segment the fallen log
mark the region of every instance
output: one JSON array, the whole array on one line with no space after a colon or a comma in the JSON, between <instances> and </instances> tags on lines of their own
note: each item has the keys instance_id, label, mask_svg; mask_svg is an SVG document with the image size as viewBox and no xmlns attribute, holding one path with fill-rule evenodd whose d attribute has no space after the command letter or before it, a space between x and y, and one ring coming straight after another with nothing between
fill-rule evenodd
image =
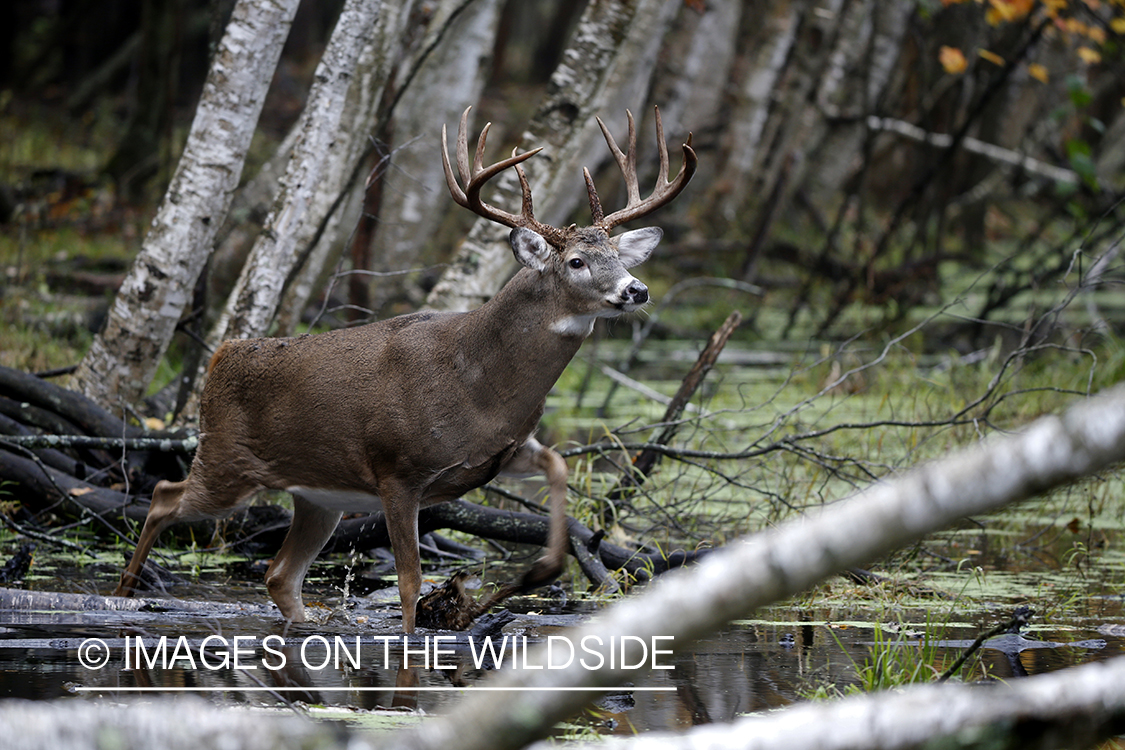
<instances>
[{"instance_id":1,"label":"fallen log","mask_svg":"<svg viewBox=\"0 0 1125 750\"><path fill-rule=\"evenodd\" d=\"M107 437L139 437L145 433L141 428L127 424L81 394L62 387L31 374L5 367L0 367L0 395L45 410L76 424L85 434Z\"/></svg>"},{"instance_id":2,"label":"fallen log","mask_svg":"<svg viewBox=\"0 0 1125 750\"><path fill-rule=\"evenodd\" d=\"M419 514L419 530L422 534L441 529L450 529L497 541L542 546L547 542L548 518L537 514L500 510L461 500L424 507ZM634 576L642 580L671 569L689 564L707 554L709 550L676 550L664 556L617 546L603 541L596 545L597 557L608 570L624 569ZM378 512L366 516L342 520L325 549L331 551L361 550L389 546L383 513ZM573 542L589 547L595 532L571 518L569 532ZM600 585L604 581L591 579L594 586Z\"/></svg>"}]
</instances>

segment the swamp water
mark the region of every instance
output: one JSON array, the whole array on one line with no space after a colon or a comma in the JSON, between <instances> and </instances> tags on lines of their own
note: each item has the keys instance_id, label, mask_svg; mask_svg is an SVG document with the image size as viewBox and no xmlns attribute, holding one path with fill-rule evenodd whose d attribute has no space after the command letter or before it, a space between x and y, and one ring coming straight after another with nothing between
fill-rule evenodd
<instances>
[{"instance_id":1,"label":"swamp water","mask_svg":"<svg viewBox=\"0 0 1125 750\"><path fill-rule=\"evenodd\" d=\"M958 678L1007 680L1125 653L1125 620L1121 597L1125 579L1120 482L1112 479L1066 491L939 533L873 567L886 578L871 586L836 578L796 599L763 610L700 642L652 657L662 669L640 670L633 685L601 694L581 717L558 733L619 733L682 728L859 688L937 679L979 634L1009 620L1017 605L1028 604L1037 612L1026 630L987 642L960 670ZM400 707L438 714L488 678L482 643L449 642L439 659L455 669L401 669L401 658L379 635L401 648L395 620L385 621L394 585L363 599L352 596L341 612L343 565L319 562L305 585L306 603L322 602L324 622L283 629L265 594L260 572L205 554L169 565L186 580L170 592L178 600L215 604L215 611L0 609L0 698L128 700L130 687L205 691L215 701L265 707L296 700L322 707L314 715L378 727L420 721L417 711L396 716L355 710ZM780 520L774 498L782 495L788 506L814 506L822 497L847 493L828 489L834 481L860 486L863 478L841 470L829 477L793 475L766 460L717 476L688 466L656 476L649 500L667 509L680 495L694 498L676 520L690 517L698 524L680 531L697 537L721 527L717 542ZM776 418L780 405L764 414L743 407L776 400L780 357L729 351L710 385L709 413L686 427L704 435L698 440L738 444L738 436ZM23 588L36 592L109 593L120 574L120 559L104 555L79 567L41 546ZM503 632L531 644L565 636L567 627L613 602L572 596L570 602L530 596L509 602L517 617ZM888 399L876 396L836 400L828 407L802 412L802 430L855 419L877 420ZM555 403L547 424L568 434L598 434L594 418ZM656 422L663 408L627 390L613 397L626 405L613 425L627 424L635 413ZM572 485L598 484L600 467L572 459ZM512 578L536 552L528 549L523 562L489 564L488 580ZM604 383L584 393L585 403L599 405L609 391ZM0 561L12 556L20 542L0 535ZM416 660L439 657L433 648L411 641ZM909 397L916 412L925 410L930 397L915 390ZM639 502L627 522L640 527L648 510ZM454 567L427 570L427 580L442 581ZM914 438L907 452L914 459L925 455ZM658 390L670 394L677 383L670 377ZM208 638L208 662L195 650ZM863 442L854 445L854 456L871 453ZM881 443L899 438L884 431L874 438ZM495 656L504 635L496 635L490 653ZM725 404L715 394L738 394ZM572 514L582 512L582 498L576 499Z\"/></svg>"},{"instance_id":2,"label":"swamp water","mask_svg":"<svg viewBox=\"0 0 1125 750\"><path fill-rule=\"evenodd\" d=\"M393 726L418 720L414 711L396 718L376 708L420 709L425 714L439 713L457 702L465 690L486 683L488 668L475 668L483 649L449 641L437 657L448 669L416 669L411 687L401 690L400 636L389 633L390 649L363 620L368 603L319 623L283 629L257 583L209 582L210 573L173 591L182 600L247 605L250 613L0 611L0 698L111 700L136 699L130 688L163 688L170 692L205 691L213 701L263 707L282 707L287 700L319 706L313 716L349 721L359 726ZM932 680L958 657L978 634L1009 618L1016 598L976 598L967 590L948 600L929 589L921 595L932 598L927 610L916 601L892 603L840 578L808 599L769 608L677 653L653 656L662 669L640 672L633 686L601 693L566 732L632 733L730 720L743 713L784 706L815 694L829 695L876 679L870 664L881 661L889 684L915 668L921 681ZM1125 633L1119 596L1106 594L1097 583L1070 581L1065 605L1055 591L1042 595L1060 607L1046 622L1037 615L1021 636L1004 636L988 641L960 671L964 679L1012 679L1125 654ZM518 617L506 629L517 648L523 637L532 644L567 633L563 624L592 613L600 606L588 602L558 607L548 600L527 598L513 602L513 609L536 613ZM99 565L69 576L35 575L28 588L49 591L111 589L115 570L92 577ZM340 595L311 581L305 599L338 606ZM1019 588L1020 573L985 572L989 586ZM436 653L419 638L411 642L417 663ZM93 638L109 647L106 653L88 649ZM194 655L175 649L185 639ZM372 623L383 608L377 604L370 608ZM232 667L236 648L241 669ZM206 656L197 649L208 638Z\"/></svg>"}]
</instances>

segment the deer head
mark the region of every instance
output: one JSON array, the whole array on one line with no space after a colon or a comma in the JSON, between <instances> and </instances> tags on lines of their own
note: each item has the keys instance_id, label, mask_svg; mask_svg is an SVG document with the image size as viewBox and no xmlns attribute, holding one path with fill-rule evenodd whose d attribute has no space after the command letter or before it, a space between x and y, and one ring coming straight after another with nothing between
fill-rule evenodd
<instances>
[{"instance_id":1,"label":"deer head","mask_svg":"<svg viewBox=\"0 0 1125 750\"><path fill-rule=\"evenodd\" d=\"M595 118L623 175L628 195L627 206L606 216L589 170L583 169L592 218L590 227L556 227L539 222L534 215L532 192L521 163L543 150L538 148L483 167L483 159L490 122L484 126L478 138L471 164L468 151L467 124L471 108L467 108L460 119L456 148L457 167L463 191L455 176L449 159L446 128L442 127L442 158L447 184L455 202L483 217L512 228L509 240L516 258L524 266L540 273L550 270L579 296L586 295L586 311L563 316L555 323L555 332L585 336L590 332L594 319L633 311L648 301L648 287L624 271L645 261L662 238L662 230L652 227L630 231L611 238L613 228L644 216L669 203L685 188L698 164L689 136L683 147L683 164L675 179L668 180L669 160L659 109L654 109L659 155L659 173L651 196L641 200L636 169L636 135L633 115L627 111L629 132L628 151L623 153L601 119ZM514 166L521 186L522 202L520 214L511 213L483 202L480 192L489 179Z\"/></svg>"}]
</instances>

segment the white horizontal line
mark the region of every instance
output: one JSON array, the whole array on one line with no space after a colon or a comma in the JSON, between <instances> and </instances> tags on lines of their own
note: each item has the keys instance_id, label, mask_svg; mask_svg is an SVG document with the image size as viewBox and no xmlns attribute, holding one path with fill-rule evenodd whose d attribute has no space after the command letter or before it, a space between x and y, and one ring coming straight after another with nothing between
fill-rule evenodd
<instances>
[{"instance_id":1,"label":"white horizontal line","mask_svg":"<svg viewBox=\"0 0 1125 750\"><path fill-rule=\"evenodd\" d=\"M676 691L675 687L514 687L491 686L469 687L441 686L425 686L398 688L393 686L381 687L322 687L318 686L298 687L144 687L137 686L102 687L72 686L73 692L275 692L360 692L391 691L439 692L446 691L462 692L527 691L600 692L667 692Z\"/></svg>"}]
</instances>

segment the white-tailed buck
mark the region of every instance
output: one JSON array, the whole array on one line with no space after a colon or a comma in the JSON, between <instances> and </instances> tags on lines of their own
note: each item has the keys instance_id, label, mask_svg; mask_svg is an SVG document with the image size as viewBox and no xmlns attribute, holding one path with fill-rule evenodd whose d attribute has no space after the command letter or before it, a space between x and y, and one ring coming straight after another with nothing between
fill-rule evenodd
<instances>
[{"instance_id":1,"label":"white-tailed buck","mask_svg":"<svg viewBox=\"0 0 1125 750\"><path fill-rule=\"evenodd\" d=\"M482 130L471 165L467 151L468 109L461 118L457 142L457 166L463 191L450 166L443 126L443 158L449 188L456 203L511 228L510 245L523 268L485 305L468 313L418 312L353 328L291 338L225 341L212 358L202 398L200 444L186 480L158 483L137 547L115 593L128 596L158 535L172 523L224 516L265 488L292 493L294 511L288 534L265 576L268 591L287 620L305 621L302 584L309 566L331 536L343 512L384 510L395 559L405 632L412 632L421 580L417 522L420 507L454 499L502 474L543 473L549 485L550 529L546 552L519 582L524 590L546 583L560 573L568 542L565 508L567 469L562 457L533 438L548 393L592 329L595 319L634 311L648 301L648 288L625 270L646 260L663 235L659 228L636 229L611 238L612 228L647 214L672 200L687 184L697 164L689 139L683 146L684 164L675 180L668 181L668 155L658 111L656 125L660 159L659 177L651 197L641 200L637 184L634 122L629 115L629 151L623 154L600 119L598 123L626 179L627 207L605 216L590 176L584 169L593 219L591 227L551 227L534 219L530 187L520 165L540 148L482 167L488 125ZM488 180L511 166L517 170L523 194L521 213L512 214L482 202L479 191Z\"/></svg>"}]
</instances>

